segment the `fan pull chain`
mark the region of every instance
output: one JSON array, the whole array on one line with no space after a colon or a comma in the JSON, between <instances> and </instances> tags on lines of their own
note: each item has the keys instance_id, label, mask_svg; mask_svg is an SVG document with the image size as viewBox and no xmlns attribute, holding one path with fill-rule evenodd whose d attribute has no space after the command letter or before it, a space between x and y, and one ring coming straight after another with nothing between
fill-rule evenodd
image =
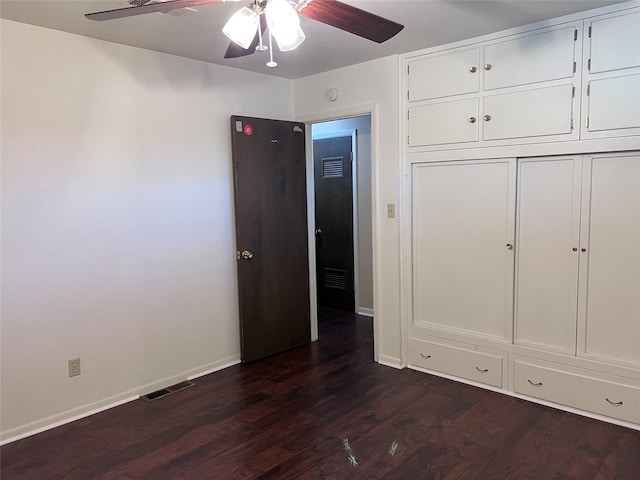
<instances>
[{"instance_id":1,"label":"fan pull chain","mask_svg":"<svg viewBox=\"0 0 640 480\"><path fill-rule=\"evenodd\" d=\"M269 45L270 61L265 65L271 68L275 68L278 64L273 59L272 37L270 30L269 31Z\"/></svg>"}]
</instances>

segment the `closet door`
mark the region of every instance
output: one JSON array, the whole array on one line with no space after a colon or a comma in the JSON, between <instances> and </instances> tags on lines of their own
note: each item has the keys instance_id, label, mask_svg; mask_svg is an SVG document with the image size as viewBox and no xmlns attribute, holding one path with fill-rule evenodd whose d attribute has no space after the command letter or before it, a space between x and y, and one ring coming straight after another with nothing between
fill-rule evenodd
<instances>
[{"instance_id":1,"label":"closet door","mask_svg":"<svg viewBox=\"0 0 640 480\"><path fill-rule=\"evenodd\" d=\"M580 219L581 178L582 157L519 159L516 258L515 343L523 345L575 356Z\"/></svg>"},{"instance_id":2,"label":"closet door","mask_svg":"<svg viewBox=\"0 0 640 480\"><path fill-rule=\"evenodd\" d=\"M578 354L590 358L636 365L640 364L640 152L626 154L618 153L596 155L585 157L583 169L583 191L589 194L583 195L580 274L580 291L578 335L579 346Z\"/></svg>"},{"instance_id":3,"label":"closet door","mask_svg":"<svg viewBox=\"0 0 640 480\"><path fill-rule=\"evenodd\" d=\"M515 204L515 159L492 160L415 164L412 171L413 277L413 319L415 324L474 335L486 336L510 342L512 337L514 208Z\"/></svg>"}]
</instances>

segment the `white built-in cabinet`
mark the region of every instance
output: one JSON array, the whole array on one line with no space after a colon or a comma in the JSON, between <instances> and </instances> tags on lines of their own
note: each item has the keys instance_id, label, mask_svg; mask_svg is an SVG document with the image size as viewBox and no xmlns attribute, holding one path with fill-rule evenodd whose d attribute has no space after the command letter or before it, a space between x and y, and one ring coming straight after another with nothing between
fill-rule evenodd
<instances>
[{"instance_id":1,"label":"white built-in cabinet","mask_svg":"<svg viewBox=\"0 0 640 480\"><path fill-rule=\"evenodd\" d=\"M411 204L412 292L409 352L411 365L523 394L640 424L640 213L640 152L590 155L427 162L412 164Z\"/></svg>"},{"instance_id":2,"label":"white built-in cabinet","mask_svg":"<svg viewBox=\"0 0 640 480\"><path fill-rule=\"evenodd\" d=\"M404 209L402 217L405 339L409 367L594 415L640 429L640 3L632 2L580 17L574 16L507 32L403 56L401 71L406 83L405 113Z\"/></svg>"},{"instance_id":3,"label":"white built-in cabinet","mask_svg":"<svg viewBox=\"0 0 640 480\"><path fill-rule=\"evenodd\" d=\"M409 150L427 150L574 141L585 139L640 135L640 9L635 8L604 15L537 28L452 48L442 47L404 56L407 93L406 144Z\"/></svg>"},{"instance_id":4,"label":"white built-in cabinet","mask_svg":"<svg viewBox=\"0 0 640 480\"><path fill-rule=\"evenodd\" d=\"M407 68L408 102L408 146L413 147L453 144L467 142L481 143L511 139L544 139L548 137L564 139L578 138L578 130L574 130L574 117L579 114L574 99L576 82L576 57L577 45L581 45L580 24L546 28L483 43L479 46L449 50L419 56L408 61Z\"/></svg>"},{"instance_id":5,"label":"white built-in cabinet","mask_svg":"<svg viewBox=\"0 0 640 480\"><path fill-rule=\"evenodd\" d=\"M640 11L623 12L591 18L585 21L586 31L584 54L585 72L583 83L584 120L582 124L582 137L587 138L598 138L604 136L624 136L640 134Z\"/></svg>"}]
</instances>

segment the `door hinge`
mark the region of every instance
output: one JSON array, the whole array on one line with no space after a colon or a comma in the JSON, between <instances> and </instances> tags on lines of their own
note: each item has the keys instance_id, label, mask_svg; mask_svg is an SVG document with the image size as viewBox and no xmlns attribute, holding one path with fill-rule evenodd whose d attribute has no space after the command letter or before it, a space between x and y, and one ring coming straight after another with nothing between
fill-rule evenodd
<instances>
[{"instance_id":1,"label":"door hinge","mask_svg":"<svg viewBox=\"0 0 640 480\"><path fill-rule=\"evenodd\" d=\"M408 110L407 113L407 120L411 119L410 118L410 110Z\"/></svg>"},{"instance_id":2,"label":"door hinge","mask_svg":"<svg viewBox=\"0 0 640 480\"><path fill-rule=\"evenodd\" d=\"M411 146L410 145L410 138L411 137L407 136L407 145Z\"/></svg>"},{"instance_id":3,"label":"door hinge","mask_svg":"<svg viewBox=\"0 0 640 480\"><path fill-rule=\"evenodd\" d=\"M590 96L590 84L587 85L587 90L586 95L589 96Z\"/></svg>"},{"instance_id":4,"label":"door hinge","mask_svg":"<svg viewBox=\"0 0 640 480\"><path fill-rule=\"evenodd\" d=\"M588 130L589 127L589 117L586 117L586 120L585 125Z\"/></svg>"},{"instance_id":5,"label":"door hinge","mask_svg":"<svg viewBox=\"0 0 640 480\"><path fill-rule=\"evenodd\" d=\"M240 252L238 249L236 252L236 259L239 260L240 258L241 253Z\"/></svg>"},{"instance_id":6,"label":"door hinge","mask_svg":"<svg viewBox=\"0 0 640 480\"><path fill-rule=\"evenodd\" d=\"M592 34L592 28L593 27L589 26L588 31L588 37L591 38Z\"/></svg>"},{"instance_id":7,"label":"door hinge","mask_svg":"<svg viewBox=\"0 0 640 480\"><path fill-rule=\"evenodd\" d=\"M573 73L576 73L577 69L577 67L576 62L573 62Z\"/></svg>"},{"instance_id":8,"label":"door hinge","mask_svg":"<svg viewBox=\"0 0 640 480\"><path fill-rule=\"evenodd\" d=\"M589 73L591 70L591 59L588 59L588 63L587 65Z\"/></svg>"},{"instance_id":9,"label":"door hinge","mask_svg":"<svg viewBox=\"0 0 640 480\"><path fill-rule=\"evenodd\" d=\"M408 89L407 94L407 99L409 102L410 98L410 92Z\"/></svg>"},{"instance_id":10,"label":"door hinge","mask_svg":"<svg viewBox=\"0 0 640 480\"><path fill-rule=\"evenodd\" d=\"M576 89L574 85L572 88L572 97L575 98Z\"/></svg>"},{"instance_id":11,"label":"door hinge","mask_svg":"<svg viewBox=\"0 0 640 480\"><path fill-rule=\"evenodd\" d=\"M571 119L571 129L572 131L575 127L575 124L574 119Z\"/></svg>"},{"instance_id":12,"label":"door hinge","mask_svg":"<svg viewBox=\"0 0 640 480\"><path fill-rule=\"evenodd\" d=\"M407 68L407 75L411 74L410 73L410 65L408 65Z\"/></svg>"},{"instance_id":13,"label":"door hinge","mask_svg":"<svg viewBox=\"0 0 640 480\"><path fill-rule=\"evenodd\" d=\"M578 30L576 30L578 29L574 30L574 41L577 41L578 35Z\"/></svg>"},{"instance_id":14,"label":"door hinge","mask_svg":"<svg viewBox=\"0 0 640 480\"><path fill-rule=\"evenodd\" d=\"M350 152L350 161L353 162L353 152Z\"/></svg>"}]
</instances>

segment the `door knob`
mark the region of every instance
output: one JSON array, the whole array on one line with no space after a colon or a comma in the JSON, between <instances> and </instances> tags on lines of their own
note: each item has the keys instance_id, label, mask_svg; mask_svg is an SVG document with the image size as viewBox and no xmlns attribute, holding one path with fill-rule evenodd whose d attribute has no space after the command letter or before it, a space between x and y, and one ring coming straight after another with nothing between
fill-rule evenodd
<instances>
[{"instance_id":1,"label":"door knob","mask_svg":"<svg viewBox=\"0 0 640 480\"><path fill-rule=\"evenodd\" d=\"M253 254L251 251L247 250L246 250L241 253L243 259L249 260L253 258Z\"/></svg>"},{"instance_id":2,"label":"door knob","mask_svg":"<svg viewBox=\"0 0 640 480\"><path fill-rule=\"evenodd\" d=\"M322 230L319 228L315 230L315 234L318 235L322 233Z\"/></svg>"},{"instance_id":3,"label":"door knob","mask_svg":"<svg viewBox=\"0 0 640 480\"><path fill-rule=\"evenodd\" d=\"M507 245L506 243L506 248L509 250L513 250L513 248L514 248L512 244L508 243Z\"/></svg>"}]
</instances>

